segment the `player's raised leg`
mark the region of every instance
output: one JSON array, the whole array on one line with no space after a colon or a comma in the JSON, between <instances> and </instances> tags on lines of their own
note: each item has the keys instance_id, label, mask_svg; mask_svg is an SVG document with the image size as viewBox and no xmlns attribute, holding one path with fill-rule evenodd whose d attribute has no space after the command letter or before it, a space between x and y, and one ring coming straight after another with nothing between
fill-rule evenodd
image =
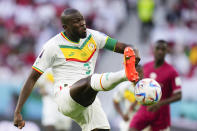
<instances>
[{"instance_id":1,"label":"player's raised leg","mask_svg":"<svg viewBox=\"0 0 197 131\"><path fill-rule=\"evenodd\" d=\"M126 48L125 53L124 51L125 66L125 70L123 70L116 72L111 72L100 74L93 74L93 75L86 78L80 80L74 84L70 90L70 94L73 99L78 103L85 107L93 103L94 100L98 91L108 91L112 89L120 83L124 81L129 80L134 82L138 81L138 74L135 68L135 54L131 48Z\"/></svg>"},{"instance_id":2,"label":"player's raised leg","mask_svg":"<svg viewBox=\"0 0 197 131\"><path fill-rule=\"evenodd\" d=\"M138 73L136 70L136 67L134 66L136 62L135 55L135 54L132 48L128 47L126 47L124 51L124 58L125 72L128 79L128 80L133 82L137 82L139 78Z\"/></svg>"}]
</instances>

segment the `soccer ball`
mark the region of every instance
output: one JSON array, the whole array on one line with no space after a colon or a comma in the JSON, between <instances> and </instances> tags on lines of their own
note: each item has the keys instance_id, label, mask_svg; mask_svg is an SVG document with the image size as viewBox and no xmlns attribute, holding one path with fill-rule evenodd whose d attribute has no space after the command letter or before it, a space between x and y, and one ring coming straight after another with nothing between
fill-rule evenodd
<instances>
[{"instance_id":1,"label":"soccer ball","mask_svg":"<svg viewBox=\"0 0 197 131\"><path fill-rule=\"evenodd\" d=\"M135 97L138 102L143 105L151 105L158 102L160 99L162 95L162 93L160 85L156 80L150 78L147 78L140 80L136 85L134 89L134 91Z\"/></svg>"}]
</instances>

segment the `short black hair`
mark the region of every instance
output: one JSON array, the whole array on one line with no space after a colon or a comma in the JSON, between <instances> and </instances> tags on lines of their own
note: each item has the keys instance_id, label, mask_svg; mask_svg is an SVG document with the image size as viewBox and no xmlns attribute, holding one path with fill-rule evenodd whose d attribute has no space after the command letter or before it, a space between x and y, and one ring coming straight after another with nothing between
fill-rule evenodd
<instances>
[{"instance_id":1,"label":"short black hair","mask_svg":"<svg viewBox=\"0 0 197 131\"><path fill-rule=\"evenodd\" d=\"M161 44L166 44L167 46L168 42L167 41L160 39L162 40L157 40L156 43L156 45Z\"/></svg>"},{"instance_id":2,"label":"short black hair","mask_svg":"<svg viewBox=\"0 0 197 131\"><path fill-rule=\"evenodd\" d=\"M66 9L62 12L61 17L61 21L62 25L66 24L68 20L68 16L72 14L79 13L80 13L77 9L71 8L67 8L69 9Z\"/></svg>"},{"instance_id":3,"label":"short black hair","mask_svg":"<svg viewBox=\"0 0 197 131\"><path fill-rule=\"evenodd\" d=\"M79 11L77 9L71 8L67 8L69 9L64 9L63 14L65 15L69 15L74 13L78 13Z\"/></svg>"}]
</instances>

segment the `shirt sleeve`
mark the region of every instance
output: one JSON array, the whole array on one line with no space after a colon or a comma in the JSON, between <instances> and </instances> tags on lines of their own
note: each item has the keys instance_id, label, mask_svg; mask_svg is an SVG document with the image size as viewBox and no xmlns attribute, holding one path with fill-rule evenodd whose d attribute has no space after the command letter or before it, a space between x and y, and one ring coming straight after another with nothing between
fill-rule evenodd
<instances>
[{"instance_id":1,"label":"shirt sleeve","mask_svg":"<svg viewBox=\"0 0 197 131\"><path fill-rule=\"evenodd\" d=\"M110 37L105 34L98 31L92 30L91 31L92 35L93 33L94 39L95 39L97 44L99 45L96 45L100 48L98 49L103 49L101 48L107 49L113 51L115 50L115 45L116 47L117 40Z\"/></svg>"},{"instance_id":2,"label":"shirt sleeve","mask_svg":"<svg viewBox=\"0 0 197 131\"><path fill-rule=\"evenodd\" d=\"M48 45L44 46L41 52L37 58L36 59L32 67L32 68L41 74L47 69L47 68L52 67L53 61L54 63L54 49L55 51L54 47L50 46L46 46Z\"/></svg>"},{"instance_id":3,"label":"shirt sleeve","mask_svg":"<svg viewBox=\"0 0 197 131\"><path fill-rule=\"evenodd\" d=\"M173 94L177 92L180 92L181 90L181 80L177 72L175 70L172 75L171 81L172 83L171 82Z\"/></svg>"}]
</instances>

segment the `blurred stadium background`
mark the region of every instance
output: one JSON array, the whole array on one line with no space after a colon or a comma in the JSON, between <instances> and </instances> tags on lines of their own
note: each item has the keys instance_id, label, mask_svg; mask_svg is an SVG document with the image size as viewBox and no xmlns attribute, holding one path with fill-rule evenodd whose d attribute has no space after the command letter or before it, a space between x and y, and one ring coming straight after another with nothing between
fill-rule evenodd
<instances>
[{"instance_id":1,"label":"blurred stadium background","mask_svg":"<svg viewBox=\"0 0 197 131\"><path fill-rule=\"evenodd\" d=\"M13 114L16 104L18 95L26 77L30 70L32 65L42 46L49 38L62 30L59 19L60 14L63 9L71 7L77 9L85 16L88 27L101 31L123 42L136 45L139 48L142 60L141 64L145 63L152 59L152 47L155 41L159 39L163 39L169 41L170 50L167 61L175 66L179 73L182 79L182 87L183 97L181 101L171 105L172 126L171 130L176 131L182 131L197 130L197 43L197 0L108 0L0 0L0 131L13 131L17 130L12 125ZM35 89L23 108L24 119L29 121L29 126L28 131L42 131L41 118L41 114L42 104L41 97L36 89ZM123 68L123 60L122 55L109 52L104 50L100 55L97 63L96 72L116 71ZM118 131L117 125L120 120L120 118L114 110L111 97L116 89L111 91L99 94L102 105L109 119L113 131ZM73 131L79 130L79 127L73 123Z\"/></svg>"}]
</instances>

